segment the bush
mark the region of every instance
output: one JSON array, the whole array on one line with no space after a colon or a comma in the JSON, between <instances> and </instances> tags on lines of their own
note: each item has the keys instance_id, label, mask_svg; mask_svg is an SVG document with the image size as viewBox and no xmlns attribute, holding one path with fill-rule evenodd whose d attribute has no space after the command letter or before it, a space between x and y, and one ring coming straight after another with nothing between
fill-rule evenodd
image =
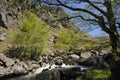
<instances>
[{"instance_id":1,"label":"bush","mask_svg":"<svg viewBox=\"0 0 120 80\"><path fill-rule=\"evenodd\" d=\"M103 70L95 70L87 71L84 75L77 78L76 80L107 80L107 79L110 75L110 70L109 69L105 69Z\"/></svg>"},{"instance_id":2,"label":"bush","mask_svg":"<svg viewBox=\"0 0 120 80\"><path fill-rule=\"evenodd\" d=\"M56 50L57 49L61 49L67 51L68 51L73 47L76 45L78 40L77 41L78 38L76 34L75 36L75 33L68 29L64 29L66 28L59 30L58 34L59 34L57 41L55 45Z\"/></svg>"},{"instance_id":3,"label":"bush","mask_svg":"<svg viewBox=\"0 0 120 80\"><path fill-rule=\"evenodd\" d=\"M12 31L12 33L13 37L12 42L15 47L15 50L13 50L15 54L12 54L11 52L11 56L23 58L32 58L34 57L32 56L37 57L41 55L45 54L47 43L48 37L49 39L49 34L48 29L49 31L49 27L46 23L39 21L39 20L35 14L29 12L25 15L27 16L23 19L21 20L23 21L21 25L19 30L15 31ZM15 53L16 52L18 53Z\"/></svg>"}]
</instances>

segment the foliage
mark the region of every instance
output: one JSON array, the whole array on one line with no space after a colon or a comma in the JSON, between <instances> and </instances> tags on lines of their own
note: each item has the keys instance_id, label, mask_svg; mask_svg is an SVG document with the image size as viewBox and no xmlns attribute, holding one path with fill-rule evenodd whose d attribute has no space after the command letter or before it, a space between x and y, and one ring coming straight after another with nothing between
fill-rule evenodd
<instances>
[{"instance_id":1,"label":"foliage","mask_svg":"<svg viewBox=\"0 0 120 80\"><path fill-rule=\"evenodd\" d=\"M15 50L12 51L14 54L11 53L11 56L19 57L21 58L25 57L26 58L30 58L34 56L37 57L41 55L45 54L45 49L47 45L47 41L49 37L49 32L48 34L49 27L46 23L39 21L39 20L35 14L28 12L26 15L25 19L23 19L23 23L21 25L19 30L15 31L13 31L11 32L13 36L12 42L15 47Z\"/></svg>"},{"instance_id":2,"label":"foliage","mask_svg":"<svg viewBox=\"0 0 120 80\"><path fill-rule=\"evenodd\" d=\"M84 75L77 78L76 80L107 80L107 79L110 75L110 70L109 69L105 69L103 70L93 70L87 71Z\"/></svg>"},{"instance_id":3,"label":"foliage","mask_svg":"<svg viewBox=\"0 0 120 80\"><path fill-rule=\"evenodd\" d=\"M59 30L58 35L59 33L59 36L55 45L55 48L60 49L66 50L67 51L71 49L72 47L76 45L78 40L77 35L75 35L75 33L68 29L64 29L66 28Z\"/></svg>"},{"instance_id":4,"label":"foliage","mask_svg":"<svg viewBox=\"0 0 120 80\"><path fill-rule=\"evenodd\" d=\"M99 43L98 45L97 42L92 40L94 39L87 36L86 36L82 34L86 34L80 31L79 30L77 34L73 29L72 31L70 27L70 29L68 28L64 28L56 31L58 35L57 42L55 44L55 49L62 50L60 49L67 51L72 50L75 51L73 50L85 51L83 50L97 49L99 47Z\"/></svg>"}]
</instances>

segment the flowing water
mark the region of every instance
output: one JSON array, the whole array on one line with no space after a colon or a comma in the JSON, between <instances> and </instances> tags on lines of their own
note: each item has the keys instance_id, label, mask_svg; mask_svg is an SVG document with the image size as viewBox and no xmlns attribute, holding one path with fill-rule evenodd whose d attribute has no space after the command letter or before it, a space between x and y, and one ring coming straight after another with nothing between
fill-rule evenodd
<instances>
[{"instance_id":1,"label":"flowing water","mask_svg":"<svg viewBox=\"0 0 120 80\"><path fill-rule=\"evenodd\" d=\"M81 71L87 70L88 68L89 67L85 67L77 64L69 65L64 64L64 63L61 65L49 64L43 63L42 67L39 68L34 71L29 73L29 74L22 76L18 76L13 78L5 79L6 80L34 80L35 76L40 73L42 73L42 71L47 70L49 70L57 68L65 68L76 67L80 67L81 69Z\"/></svg>"}]
</instances>

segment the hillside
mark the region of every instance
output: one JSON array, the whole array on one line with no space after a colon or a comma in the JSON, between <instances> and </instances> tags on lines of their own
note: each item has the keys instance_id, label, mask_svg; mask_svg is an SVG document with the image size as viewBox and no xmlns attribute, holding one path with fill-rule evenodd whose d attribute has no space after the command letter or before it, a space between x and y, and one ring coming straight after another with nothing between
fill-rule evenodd
<instances>
[{"instance_id":1,"label":"hillside","mask_svg":"<svg viewBox=\"0 0 120 80\"><path fill-rule=\"evenodd\" d=\"M102 37L93 37L84 32L77 28L72 20L68 19L70 17L69 16L61 7L55 6L41 5L41 3L36 2L29 0L0 0L1 1L0 6L0 80L26 80L26 79L25 75L19 79L18 75L23 75L28 74L26 75L30 77L27 80L32 80L34 79L37 72L39 76L33 80L37 80L40 78L40 80L44 80L49 78L49 76L52 77L56 77L52 79L54 80L58 77L62 80L106 80L111 73L110 72L110 66L109 64L111 61L110 55L111 53L110 41L108 36ZM8 77L15 77L17 76L18 78L11 79ZM48 77L44 78L47 74ZM43 75L43 77L41 77L39 75ZM60 68L60 70L58 69L56 68ZM30 76L29 75L30 72Z\"/></svg>"},{"instance_id":2,"label":"hillside","mask_svg":"<svg viewBox=\"0 0 120 80\"><path fill-rule=\"evenodd\" d=\"M15 50L21 48L19 49L24 50L20 47L25 47L25 49L32 49L30 46L34 46L35 50L36 49L41 48L41 50L37 50L39 51L34 53L39 54L49 54L56 53L56 51L60 51L67 52L76 50L79 51L83 51L89 49L94 48L98 46L96 39L94 39L90 36L88 35L84 32L78 29L71 20L67 20L63 18L68 17L69 17L67 13L62 9L60 7L50 6L38 6L38 8L36 9L32 9L26 10L27 12L22 11L18 12L16 7L9 6L9 8L3 5L5 5L6 4L1 4L0 11L0 17L1 15L0 22L0 31L1 35L0 40L1 38L0 47L0 52L8 52L9 54L9 48L7 47L12 47L12 49L14 45L15 52L12 52L16 54L17 50ZM43 38L42 42L39 42L39 40L42 36ZM27 38L32 40L31 41L29 40L23 39L25 37L29 37ZM44 27L43 29L40 29L39 28L39 26ZM24 52L26 53L25 54L29 53L29 50ZM35 44L38 46L35 48L34 44ZM27 33L24 33L25 28ZM46 32L45 36L43 33L44 32ZM30 25L31 27L33 29L30 29ZM34 54L32 53L30 52L30 54ZM31 34L28 36L26 35ZM35 39L38 39L38 43L37 40ZM18 53L21 54L22 52ZM36 40L36 42L32 42L35 41ZM29 43L26 42L30 41L29 42ZM18 36L20 37L15 37ZM42 46L45 45L47 46ZM40 30L42 31L38 31ZM2 39L3 37L3 41ZM11 52L11 56L12 54ZM39 33L40 32L42 33ZM28 45L29 44L31 45ZM14 55L15 57L15 54Z\"/></svg>"}]
</instances>

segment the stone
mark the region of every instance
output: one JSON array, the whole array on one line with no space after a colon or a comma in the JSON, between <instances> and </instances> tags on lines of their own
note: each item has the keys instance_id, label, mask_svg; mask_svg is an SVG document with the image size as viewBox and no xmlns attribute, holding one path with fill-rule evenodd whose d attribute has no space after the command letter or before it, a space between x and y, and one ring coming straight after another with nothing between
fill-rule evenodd
<instances>
[{"instance_id":1,"label":"stone","mask_svg":"<svg viewBox=\"0 0 120 80\"><path fill-rule=\"evenodd\" d=\"M48 40L51 42L56 43L58 36L59 35L55 34L51 37L52 38Z\"/></svg>"},{"instance_id":2,"label":"stone","mask_svg":"<svg viewBox=\"0 0 120 80\"><path fill-rule=\"evenodd\" d=\"M14 60L8 58L6 61L6 65L7 67L15 65L14 64Z\"/></svg>"},{"instance_id":3,"label":"stone","mask_svg":"<svg viewBox=\"0 0 120 80\"><path fill-rule=\"evenodd\" d=\"M26 70L21 66L13 66L13 67L14 74L18 75L16 74L22 74L26 73Z\"/></svg>"},{"instance_id":4,"label":"stone","mask_svg":"<svg viewBox=\"0 0 120 80\"><path fill-rule=\"evenodd\" d=\"M35 77L35 80L74 80L74 79L82 74L80 71L81 71L81 68L79 67L75 67L71 68L58 68L50 70L45 71L39 74Z\"/></svg>"},{"instance_id":5,"label":"stone","mask_svg":"<svg viewBox=\"0 0 120 80\"><path fill-rule=\"evenodd\" d=\"M91 54L93 53L89 52L83 52L85 53L81 53L80 57L81 55L81 58L86 58L86 59L91 57Z\"/></svg>"},{"instance_id":6,"label":"stone","mask_svg":"<svg viewBox=\"0 0 120 80\"><path fill-rule=\"evenodd\" d=\"M91 53L95 54L93 55L98 55L100 53L98 51L92 50L91 49Z\"/></svg>"},{"instance_id":7,"label":"stone","mask_svg":"<svg viewBox=\"0 0 120 80\"><path fill-rule=\"evenodd\" d=\"M5 27L3 28L7 28L6 25L6 16L4 12L1 12L0 15L0 26Z\"/></svg>"},{"instance_id":8,"label":"stone","mask_svg":"<svg viewBox=\"0 0 120 80\"><path fill-rule=\"evenodd\" d=\"M111 51L109 50L101 50L99 54L99 55L103 56L101 55L105 55L111 53Z\"/></svg>"},{"instance_id":9,"label":"stone","mask_svg":"<svg viewBox=\"0 0 120 80\"><path fill-rule=\"evenodd\" d=\"M60 74L58 70L54 69L53 70L47 71L45 71L39 74L35 77L35 80L60 80Z\"/></svg>"},{"instance_id":10,"label":"stone","mask_svg":"<svg viewBox=\"0 0 120 80\"><path fill-rule=\"evenodd\" d=\"M63 60L61 59L59 59L55 61L55 64L58 65L62 65L63 64Z\"/></svg>"},{"instance_id":11,"label":"stone","mask_svg":"<svg viewBox=\"0 0 120 80\"><path fill-rule=\"evenodd\" d=\"M9 44L7 47L10 49L14 48L13 47L13 46Z\"/></svg>"},{"instance_id":12,"label":"stone","mask_svg":"<svg viewBox=\"0 0 120 80\"><path fill-rule=\"evenodd\" d=\"M0 40L1 42L5 40L6 38L4 36L0 36Z\"/></svg>"},{"instance_id":13,"label":"stone","mask_svg":"<svg viewBox=\"0 0 120 80\"><path fill-rule=\"evenodd\" d=\"M81 57L77 56L79 55L73 54L69 56L74 59L79 59Z\"/></svg>"},{"instance_id":14,"label":"stone","mask_svg":"<svg viewBox=\"0 0 120 80\"><path fill-rule=\"evenodd\" d=\"M14 65L14 60L6 57L4 54L0 53L0 61L4 63L4 66L9 67L13 65Z\"/></svg>"}]
</instances>

